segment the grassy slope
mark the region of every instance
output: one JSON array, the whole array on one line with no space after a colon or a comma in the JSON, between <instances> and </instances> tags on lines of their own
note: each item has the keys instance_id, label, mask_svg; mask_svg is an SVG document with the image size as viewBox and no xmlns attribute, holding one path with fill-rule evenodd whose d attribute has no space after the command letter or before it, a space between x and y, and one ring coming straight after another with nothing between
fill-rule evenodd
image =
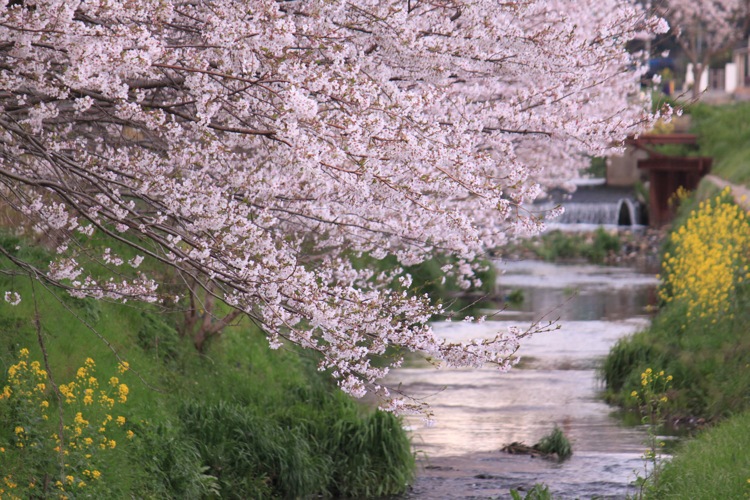
<instances>
[{"instance_id":1,"label":"grassy slope","mask_svg":"<svg viewBox=\"0 0 750 500\"><path fill-rule=\"evenodd\" d=\"M652 498L667 499L690 499L694 500L735 499L747 498L750 494L750 417L750 413L744 413L728 420L717 426L706 431L693 440L687 441L679 449L673 460L661 471L659 484L652 494Z\"/></svg>"},{"instance_id":2,"label":"grassy slope","mask_svg":"<svg viewBox=\"0 0 750 500\"><path fill-rule=\"evenodd\" d=\"M30 359L42 359L33 319L38 310L51 367L58 383L72 381L87 357L95 359L97 374L103 380L116 373L117 360L103 338L133 367L127 375L131 395L123 410L137 438L111 453L101 468L114 496L195 498L204 497L217 488L225 498L295 497L313 495L371 496L401 492L412 478L414 463L407 438L396 418L360 407L335 388L325 374L317 373L314 360L293 350L270 351L263 336L248 324L228 329L221 341L213 344L205 357L198 356L188 340L179 339L171 319L152 307L114 304L55 296L37 283L32 291L28 278L1 277L3 289L19 291L24 299L17 307L0 301L0 389L7 384L7 370L22 346L31 349ZM0 410L0 446L7 448L0 460L2 472L22 474L24 455L13 446L16 414L8 407ZM50 418L44 435L50 436L56 425ZM93 326L98 334L82 325L81 318ZM67 425L72 419L70 412L66 416Z\"/></svg>"},{"instance_id":3,"label":"grassy slope","mask_svg":"<svg viewBox=\"0 0 750 500\"><path fill-rule=\"evenodd\" d=\"M693 119L692 131L698 135L701 155L714 157L712 172L728 181L739 184L750 185L750 117L750 102L719 106L695 105L689 111Z\"/></svg>"},{"instance_id":4,"label":"grassy slope","mask_svg":"<svg viewBox=\"0 0 750 500\"><path fill-rule=\"evenodd\" d=\"M647 368L663 369L674 376L674 390L670 393L672 413L685 413L725 420L717 427L707 431L696 439L686 442L660 476L657 488L648 496L655 498L743 498L750 495L749 453L750 443L750 383L750 336L747 325L750 320L749 288L746 284L737 296L742 314L733 321L720 321L718 326L690 323L683 331L684 312L674 307L665 307L655 319L651 328L617 344L606 360L604 374L612 399L628 405L630 391L638 387L641 372ZM700 137L700 154L714 157L713 173L733 183L750 185L750 102L719 107L696 105L690 111L693 116L693 129ZM706 199L715 195L718 189L703 182L697 193L697 199ZM682 208L674 226L678 228L697 205L694 201Z\"/></svg>"}]
</instances>

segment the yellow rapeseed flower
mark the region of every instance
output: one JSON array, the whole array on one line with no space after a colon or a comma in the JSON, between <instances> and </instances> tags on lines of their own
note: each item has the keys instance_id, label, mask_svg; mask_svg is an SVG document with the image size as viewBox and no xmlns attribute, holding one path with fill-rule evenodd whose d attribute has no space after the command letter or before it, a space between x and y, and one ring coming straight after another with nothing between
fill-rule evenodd
<instances>
[{"instance_id":1,"label":"yellow rapeseed flower","mask_svg":"<svg viewBox=\"0 0 750 500\"><path fill-rule=\"evenodd\" d=\"M90 422L83 418L83 416L81 412L77 412L74 418L74 422L77 424L85 426L89 424L89 423Z\"/></svg>"},{"instance_id":2,"label":"yellow rapeseed flower","mask_svg":"<svg viewBox=\"0 0 750 500\"><path fill-rule=\"evenodd\" d=\"M127 400L127 396L129 393L129 389L127 385L125 384L120 384L118 388L119 400L121 403L125 403Z\"/></svg>"},{"instance_id":3,"label":"yellow rapeseed flower","mask_svg":"<svg viewBox=\"0 0 750 500\"><path fill-rule=\"evenodd\" d=\"M678 301L687 305L687 317L709 319L713 324L718 316L728 315L732 302L731 298L737 284L747 278L748 272L746 268L750 254L750 218L747 213L729 201L724 193L710 201L701 203L698 210L693 212L687 222L669 237L676 248L674 255L665 254L662 277L663 286L659 292L660 298L666 302Z\"/></svg>"}]
</instances>

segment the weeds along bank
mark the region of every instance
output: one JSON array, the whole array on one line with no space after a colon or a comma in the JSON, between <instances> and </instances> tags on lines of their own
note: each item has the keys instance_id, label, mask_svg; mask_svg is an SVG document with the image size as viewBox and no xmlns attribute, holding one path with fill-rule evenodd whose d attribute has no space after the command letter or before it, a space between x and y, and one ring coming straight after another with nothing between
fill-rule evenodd
<instances>
[{"instance_id":1,"label":"weeds along bank","mask_svg":"<svg viewBox=\"0 0 750 500\"><path fill-rule=\"evenodd\" d=\"M662 307L648 329L618 343L613 347L603 366L603 375L611 399L624 406L634 406L628 395L640 388L641 375L647 368L672 374L674 381L669 396L669 412L673 417L688 416L716 420L750 407L750 336L747 326L750 319L750 289L748 284L750 257L750 222L747 214L735 205L725 191L698 204L684 203L681 216L666 243L662 261L661 286L659 292Z\"/></svg>"},{"instance_id":2,"label":"weeds along bank","mask_svg":"<svg viewBox=\"0 0 750 500\"><path fill-rule=\"evenodd\" d=\"M204 497L249 498L328 496L369 497L401 493L413 477L414 463L407 437L396 417L364 408L339 391L325 374L317 373L315 360L284 348L270 352L264 337L247 324L230 328L201 355L174 328L172 319L157 309L54 296L38 284L16 279L11 285L26 298L14 307L4 302L0 307L0 423L0 498L200 498ZM53 378L49 380L35 325L37 316ZM120 354L117 359L103 338ZM98 334L83 326L83 321L95 328ZM3 275L0 280L11 282L14 278Z\"/></svg>"},{"instance_id":3,"label":"weeds along bank","mask_svg":"<svg viewBox=\"0 0 750 500\"><path fill-rule=\"evenodd\" d=\"M704 201L685 200L663 253L659 312L648 329L616 344L605 361L603 371L609 398L622 406L650 413L638 397L650 373L669 374L659 402L660 415L672 423L706 421L712 426L678 448L675 457L654 475L644 492L647 498L743 498L750 493L750 455L746 453L750 431L750 287L750 219L745 211L735 205L727 190L705 197L710 188L703 186Z\"/></svg>"},{"instance_id":4,"label":"weeds along bank","mask_svg":"<svg viewBox=\"0 0 750 500\"><path fill-rule=\"evenodd\" d=\"M659 481L650 492L650 498L680 500L684 499L701 500L730 499L741 499L750 497L750 456L747 452L750 448L750 412L744 412L726 420L699 435L695 438L684 443L675 457L665 464L659 474Z\"/></svg>"}]
</instances>

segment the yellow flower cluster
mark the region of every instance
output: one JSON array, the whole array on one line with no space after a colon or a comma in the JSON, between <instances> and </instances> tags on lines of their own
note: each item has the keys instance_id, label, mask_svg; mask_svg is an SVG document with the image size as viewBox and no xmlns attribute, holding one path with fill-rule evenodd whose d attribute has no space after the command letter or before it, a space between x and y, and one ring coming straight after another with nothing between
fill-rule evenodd
<instances>
[{"instance_id":1,"label":"yellow flower cluster","mask_svg":"<svg viewBox=\"0 0 750 500\"><path fill-rule=\"evenodd\" d=\"M748 260L750 245L750 218L742 209L728 200L726 191L712 200L704 201L683 226L670 236L675 248L674 254L667 253L664 257L663 285L659 292L660 298L667 302L679 301L687 306L687 321L710 320L713 324L721 314L732 318L731 307L734 289L748 277Z\"/></svg>"},{"instance_id":2,"label":"yellow flower cluster","mask_svg":"<svg viewBox=\"0 0 750 500\"><path fill-rule=\"evenodd\" d=\"M73 404L81 400L85 406L92 405L95 400L96 390L100 388L98 380L94 375L96 365L93 359L87 358L84 366L78 369L76 379L68 384L60 384L60 392L64 395L66 404ZM118 377L111 377L109 381L110 388L99 390L98 402L109 409L113 408L115 404L115 394L119 403L126 403L129 390L126 384L120 384ZM127 363L120 363L118 370L122 373L127 370ZM111 393L116 389L116 394Z\"/></svg>"},{"instance_id":3,"label":"yellow flower cluster","mask_svg":"<svg viewBox=\"0 0 750 500\"><path fill-rule=\"evenodd\" d=\"M128 427L128 420L123 416L113 412L116 406L128 402L129 387L117 377L111 377L108 383L100 383L96 376L96 362L89 357L77 371L75 379L67 384L60 384L59 389L64 401L62 410L68 423L63 425L62 435L45 424L40 424L39 414L46 421L50 403L47 399L47 373L37 361L29 362L29 349L20 349L19 361L8 369L8 384L0 394L0 404L7 400L22 410L15 412L19 415L12 424L14 449L16 453L35 453L20 460L16 459L8 464L24 463L24 468L13 467L7 471L4 464L5 448L0 448L0 471L13 473L4 476L5 486L20 495L36 496L30 492L39 481L51 473L46 467L52 454L64 457L66 476L54 484L59 493L67 495L71 490L85 488L90 496L106 491L106 482L99 481L103 475L98 465L102 453L109 453L117 448L117 437L130 440L136 435ZM118 364L117 372L121 375L128 371L130 365L123 361ZM5 498L4 489L0 485L0 499Z\"/></svg>"},{"instance_id":4,"label":"yellow flower cluster","mask_svg":"<svg viewBox=\"0 0 750 500\"><path fill-rule=\"evenodd\" d=\"M48 420L47 410L50 404L45 400L47 385L47 374L38 361L28 362L29 350L24 348L19 351L19 361L8 368L8 385L5 386L0 394L0 401L9 399L15 395L16 398L25 402L38 401L40 415L43 420ZM14 431L17 439L16 444L17 448L23 448L28 437L22 426L17 426Z\"/></svg>"},{"instance_id":5,"label":"yellow flower cluster","mask_svg":"<svg viewBox=\"0 0 750 500\"><path fill-rule=\"evenodd\" d=\"M673 375L665 375L665 371L654 372L651 368L647 368L641 375L641 384L643 395L634 389L629 396L639 400L643 399L644 402L659 403L666 403L668 399L666 392L673 379Z\"/></svg>"}]
</instances>

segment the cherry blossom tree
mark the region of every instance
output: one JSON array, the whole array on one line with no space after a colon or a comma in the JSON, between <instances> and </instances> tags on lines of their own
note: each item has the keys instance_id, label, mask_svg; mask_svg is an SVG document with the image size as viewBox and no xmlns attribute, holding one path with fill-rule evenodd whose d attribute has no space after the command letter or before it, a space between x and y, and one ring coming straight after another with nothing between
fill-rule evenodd
<instances>
[{"instance_id":1,"label":"cherry blossom tree","mask_svg":"<svg viewBox=\"0 0 750 500\"><path fill-rule=\"evenodd\" d=\"M200 322L198 345L240 313L262 326L273 348L286 341L320 353L320 368L331 372L343 390L357 397L374 388L394 410L402 403L377 384L388 368L374 368L368 361L391 345L426 353L447 366L477 366L489 362L505 368L528 329L513 328L487 340L455 345L437 337L427 321L443 310L424 296L409 293L411 278L400 269L382 272L354 267L351 257L366 253L378 259L393 254L404 267L438 254L455 256L458 264L450 270L464 286L476 280L469 263L513 236L540 230L543 218L522 208L547 185L571 177L585 154L598 155L655 120L638 88L639 62L623 45L638 34L664 31L666 25L633 3L615 0L523 0L503 2L484 0L354 0L347 2L253 0L15 0L0 9L0 190L6 219L15 221L16 230L44 241L57 255L47 267L25 261L8 248L0 250L20 271L78 297L184 304L188 331ZM237 311L229 316L201 321L197 312L218 300Z\"/></svg>"},{"instance_id":2,"label":"cherry blossom tree","mask_svg":"<svg viewBox=\"0 0 750 500\"><path fill-rule=\"evenodd\" d=\"M692 63L694 84L692 94L695 99L701 94L700 83L703 72L707 69L712 58L733 47L744 37L750 21L750 2L746 0L655 0L654 7L656 14L667 20L676 39L688 59Z\"/></svg>"}]
</instances>

